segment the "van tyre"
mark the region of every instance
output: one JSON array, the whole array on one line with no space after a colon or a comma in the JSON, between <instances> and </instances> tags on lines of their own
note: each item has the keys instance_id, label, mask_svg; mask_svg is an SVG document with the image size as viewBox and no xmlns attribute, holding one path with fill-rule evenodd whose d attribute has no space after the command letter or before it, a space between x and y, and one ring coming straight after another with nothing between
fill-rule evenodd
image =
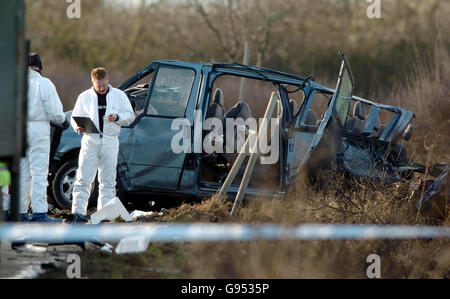
<instances>
[{"instance_id":1,"label":"van tyre","mask_svg":"<svg viewBox=\"0 0 450 299\"><path fill-rule=\"evenodd\" d=\"M67 209L71 210L72 206L72 194L73 188L76 178L76 174L78 167L78 160L74 159L67 162L58 170L53 181L52 185L53 195L56 202L60 209ZM98 191L98 181L96 177L92 185L91 190L91 194L89 198L89 207L97 207Z\"/></svg>"}]
</instances>

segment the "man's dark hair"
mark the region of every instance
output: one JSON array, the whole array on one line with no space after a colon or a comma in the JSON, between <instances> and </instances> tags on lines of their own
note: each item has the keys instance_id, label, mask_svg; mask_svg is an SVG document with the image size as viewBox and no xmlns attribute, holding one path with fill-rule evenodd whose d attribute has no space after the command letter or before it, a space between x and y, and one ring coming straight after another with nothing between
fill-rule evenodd
<instances>
[{"instance_id":1,"label":"man's dark hair","mask_svg":"<svg viewBox=\"0 0 450 299\"><path fill-rule=\"evenodd\" d=\"M38 53L30 53L28 59L28 66L30 67L34 66L39 68L41 70L43 69L42 62Z\"/></svg>"}]
</instances>

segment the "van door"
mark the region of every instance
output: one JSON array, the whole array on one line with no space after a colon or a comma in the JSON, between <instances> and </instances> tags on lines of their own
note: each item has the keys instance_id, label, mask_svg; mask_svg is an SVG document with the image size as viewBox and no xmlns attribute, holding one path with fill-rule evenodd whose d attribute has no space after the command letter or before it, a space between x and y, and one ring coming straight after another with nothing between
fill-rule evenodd
<instances>
[{"instance_id":1,"label":"van door","mask_svg":"<svg viewBox=\"0 0 450 299\"><path fill-rule=\"evenodd\" d=\"M128 175L127 179L134 190L177 190L182 173L188 151L178 151L173 149L173 139L180 134L180 130L173 130L173 122L177 119L184 119L189 124L193 124L198 87L201 79L201 70L198 66L173 62L175 63L158 64L152 80L144 114L139 117L133 127L128 138L130 149L128 164ZM189 125L180 129L189 131ZM188 141L191 136L186 136Z\"/></svg>"},{"instance_id":2,"label":"van door","mask_svg":"<svg viewBox=\"0 0 450 299\"><path fill-rule=\"evenodd\" d=\"M326 111L319 122L318 126L307 122L311 117L311 109L314 98L314 93L321 92L319 88L310 90L308 98L302 106L301 111L297 116L290 131L289 147L288 152L288 166L287 183L289 184L297 173L302 169L315 172L318 168L329 169L336 163L336 157L342 138L343 129L346 123L354 88L354 81L349 64L344 55L340 70L336 89L330 101Z\"/></svg>"}]
</instances>

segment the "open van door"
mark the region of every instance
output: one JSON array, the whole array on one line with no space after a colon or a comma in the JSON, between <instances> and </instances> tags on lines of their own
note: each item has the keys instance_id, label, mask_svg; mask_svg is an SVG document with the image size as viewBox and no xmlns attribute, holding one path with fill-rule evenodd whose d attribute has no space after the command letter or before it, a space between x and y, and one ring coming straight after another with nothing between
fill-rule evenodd
<instances>
[{"instance_id":1,"label":"open van door","mask_svg":"<svg viewBox=\"0 0 450 299\"><path fill-rule=\"evenodd\" d=\"M288 154L287 160L289 165L288 168L288 185L301 169L310 173L320 169L329 169L336 165L336 158L342 138L343 132L347 119L355 84L349 63L344 54L340 52L339 54L343 58L335 91L323 116L320 125L316 126L309 124L305 121L311 112L309 108L312 104L314 92L321 92L318 90L311 90L310 95L302 106L302 109L294 121L290 134Z\"/></svg>"},{"instance_id":2,"label":"open van door","mask_svg":"<svg viewBox=\"0 0 450 299\"><path fill-rule=\"evenodd\" d=\"M201 68L195 64L172 62L156 63L155 72L149 84L149 89L144 111L136 120L130 128L130 132L125 141L121 143L121 153L125 155L128 169L126 175L132 188L137 191L148 190L166 190L177 191L189 150L176 152L172 146L177 135L183 136L187 133L189 138L191 133L185 128L190 128L187 124L180 131L172 129L177 120L183 120L190 125L194 122L194 115L201 76Z\"/></svg>"}]
</instances>

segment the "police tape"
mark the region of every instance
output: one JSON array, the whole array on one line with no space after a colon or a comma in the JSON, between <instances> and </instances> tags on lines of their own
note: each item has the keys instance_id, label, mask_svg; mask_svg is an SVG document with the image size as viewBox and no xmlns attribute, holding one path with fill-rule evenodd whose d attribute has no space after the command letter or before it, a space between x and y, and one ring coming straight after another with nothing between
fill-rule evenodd
<instances>
[{"instance_id":1,"label":"police tape","mask_svg":"<svg viewBox=\"0 0 450 299\"><path fill-rule=\"evenodd\" d=\"M282 240L363 240L386 239L423 239L450 238L450 227L426 226L381 225L308 224L291 227L273 224L254 225L244 224L231 224L183 223L163 224L159 223L143 224L101 224L95 225L91 224L81 225L53 224L0 224L0 241L19 242L64 243L89 241L102 242L118 242L123 239L131 237L142 237L151 242L218 241Z\"/></svg>"}]
</instances>

